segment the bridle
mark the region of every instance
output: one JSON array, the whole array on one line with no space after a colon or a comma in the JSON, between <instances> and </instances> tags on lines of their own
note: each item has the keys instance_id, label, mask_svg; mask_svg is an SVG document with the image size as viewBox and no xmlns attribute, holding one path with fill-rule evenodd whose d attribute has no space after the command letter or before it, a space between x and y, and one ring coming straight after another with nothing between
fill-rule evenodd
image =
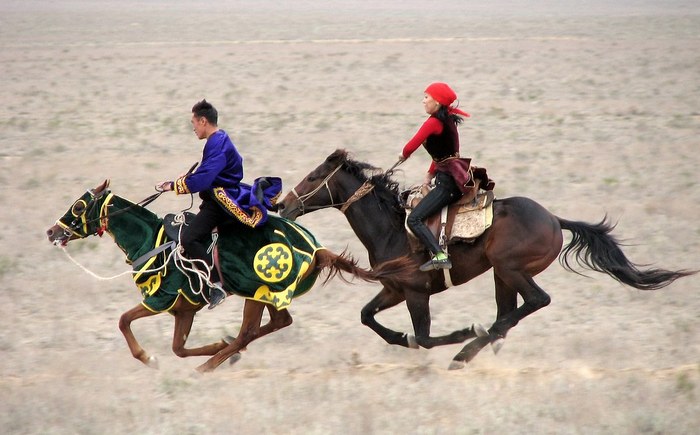
<instances>
[{"instance_id":1,"label":"bridle","mask_svg":"<svg viewBox=\"0 0 700 435\"><path fill-rule=\"evenodd\" d=\"M86 191L90 196L90 200L86 203L85 208L79 215L74 215L75 219L69 224L65 224L59 220L57 223L63 230L65 239L61 239L66 242L73 237L82 239L92 235L102 235L106 229L108 217L107 212L112 195L106 188L100 192L96 194L91 190ZM137 206L145 206L151 203L161 195L164 191L160 191L140 201L125 208L112 213L112 217L122 214ZM98 217L90 219L86 218L91 212L97 201L103 197L107 193L107 198L103 203ZM100 222L94 232L89 230L91 223ZM55 243L59 243L59 238Z\"/></svg>"},{"instance_id":2,"label":"bridle","mask_svg":"<svg viewBox=\"0 0 700 435\"><path fill-rule=\"evenodd\" d=\"M331 178L343 167L342 163L332 171L324 178L323 182L313 190L303 195L299 195L295 188L292 188L291 192L297 199L298 205L297 209L300 211L300 215L304 214L306 210L315 210L341 206L340 211L344 214L351 205L366 195L374 189L374 185L368 180L363 183L345 202L337 203L333 203L333 196L328 183ZM331 204L320 206L305 206L304 201L309 199L322 189L325 186L331 200ZM384 177L394 172L394 169L404 162L406 159L400 159L385 172Z\"/></svg>"},{"instance_id":3,"label":"bridle","mask_svg":"<svg viewBox=\"0 0 700 435\"><path fill-rule=\"evenodd\" d=\"M371 191L375 186L368 181L365 181L347 201L335 203L333 198L333 194L329 186L330 179L342 168L343 164L341 164L328 174L320 184L313 190L303 195L299 195L295 188L292 188L291 192L297 199L298 205L297 209L300 211L300 215L302 215L308 210L316 210L341 206L340 211L344 214L351 205ZM308 200L325 187L328 193L331 203L326 205L316 206L309 206L305 205L304 201Z\"/></svg>"}]
</instances>

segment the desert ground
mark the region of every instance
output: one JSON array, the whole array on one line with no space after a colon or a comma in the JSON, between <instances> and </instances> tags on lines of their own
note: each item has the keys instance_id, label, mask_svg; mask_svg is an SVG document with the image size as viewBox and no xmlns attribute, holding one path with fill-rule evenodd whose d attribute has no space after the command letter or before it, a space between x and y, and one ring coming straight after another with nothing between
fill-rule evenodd
<instances>
[{"instance_id":1,"label":"desert ground","mask_svg":"<svg viewBox=\"0 0 700 435\"><path fill-rule=\"evenodd\" d=\"M700 277L685 278L662 290L645 292L627 288L600 273L573 274L556 263L535 279L552 296L552 304L520 322L496 356L487 348L462 371L446 370L460 346L415 350L390 346L359 322L360 309L380 290L376 284L332 282L315 288L290 306L294 325L251 344L239 362L206 375L194 375L203 358L180 359L171 352L173 320L166 313L133 323L140 344L160 359L160 370L149 369L131 357L117 324L121 314L141 301L129 275L103 280L86 274L46 240L45 231L87 189L108 178L115 194L137 201L151 194L155 183L178 176L201 157L201 146L188 125L192 104L205 97L220 110L220 126L229 132L245 159L246 182L263 175L282 176L287 192L336 148L348 149L356 159L387 169L426 116L420 103L427 83L446 80L457 91L461 108L473 114L460 128L463 155L469 156L497 182L496 197L528 196L566 219L596 222L608 215L631 261L672 269L700 269L700 4L688 1L401 1L62 1L3 0L0 4L0 216L2 224L0 262L4 300L0 308L0 432L7 434L499 434L691 434L700 426ZM431 298L433 334L445 334L477 322L491 324L496 313L491 272ZM323 210L299 219L324 245L337 252L347 248L366 267L368 254L337 210ZM89 270L107 279L130 269L109 236L73 242L66 250ZM243 299L231 297L220 307L198 313L188 343L199 346L238 332ZM430 160L421 149L395 175L405 187L420 182ZM148 207L160 215L190 207L189 196L165 195ZM379 315L379 320L394 329L410 332L410 319L404 304Z\"/></svg>"}]
</instances>

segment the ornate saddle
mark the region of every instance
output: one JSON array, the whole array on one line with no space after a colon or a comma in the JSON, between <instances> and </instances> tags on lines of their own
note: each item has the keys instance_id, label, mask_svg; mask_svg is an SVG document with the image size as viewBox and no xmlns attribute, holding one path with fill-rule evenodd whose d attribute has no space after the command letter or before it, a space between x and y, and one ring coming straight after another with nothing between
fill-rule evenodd
<instances>
[{"instance_id":1,"label":"ornate saddle","mask_svg":"<svg viewBox=\"0 0 700 435\"><path fill-rule=\"evenodd\" d=\"M457 201L443 208L441 212L430 217L424 222L444 250L449 244L462 243L472 243L490 227L493 219L493 208L494 194L492 190L493 182L486 177L484 181L476 176L478 168L473 168L475 170L470 181L470 189ZM419 185L401 193L402 204L408 211L407 216L414 207L425 197L432 187L425 185ZM423 245L406 226L412 251L416 252L426 250Z\"/></svg>"},{"instance_id":2,"label":"ornate saddle","mask_svg":"<svg viewBox=\"0 0 700 435\"><path fill-rule=\"evenodd\" d=\"M177 247L180 243L180 232L183 225L189 225L196 216L196 214L191 212L184 212L177 215L175 214L166 214L163 219L163 224L164 230L169 239L173 241ZM223 287L226 288L226 283L221 268L219 257L219 250L217 241L219 229L215 227L212 233L212 240L213 244L212 255L212 262L218 273Z\"/></svg>"},{"instance_id":3,"label":"ornate saddle","mask_svg":"<svg viewBox=\"0 0 700 435\"><path fill-rule=\"evenodd\" d=\"M196 214L191 212L184 212L179 215L172 214L168 214L164 216L163 221L164 230L169 239L179 243L180 230L183 224L187 225L195 218ZM184 220L183 220L177 216L184 216Z\"/></svg>"}]
</instances>

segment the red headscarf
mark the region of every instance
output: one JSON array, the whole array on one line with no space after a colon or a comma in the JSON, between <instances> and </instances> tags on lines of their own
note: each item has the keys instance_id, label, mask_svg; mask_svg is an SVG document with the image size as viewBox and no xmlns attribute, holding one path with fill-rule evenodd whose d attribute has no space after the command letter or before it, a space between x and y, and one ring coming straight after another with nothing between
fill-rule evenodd
<instances>
[{"instance_id":1,"label":"red headscarf","mask_svg":"<svg viewBox=\"0 0 700 435\"><path fill-rule=\"evenodd\" d=\"M436 101L442 105L447 107L449 113L461 115L467 117L471 115L455 107L450 106L457 98L456 94L446 83L436 82L429 85L424 92L432 97Z\"/></svg>"}]
</instances>

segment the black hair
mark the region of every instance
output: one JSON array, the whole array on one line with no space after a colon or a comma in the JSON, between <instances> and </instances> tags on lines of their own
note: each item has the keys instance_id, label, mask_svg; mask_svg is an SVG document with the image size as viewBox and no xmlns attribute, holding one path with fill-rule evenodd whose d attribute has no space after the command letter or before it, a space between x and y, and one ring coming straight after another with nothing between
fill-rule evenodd
<instances>
[{"instance_id":1,"label":"black hair","mask_svg":"<svg viewBox=\"0 0 700 435\"><path fill-rule=\"evenodd\" d=\"M434 116L444 123L449 119L453 121L457 126L463 122L463 118L456 114L450 114L447 106L441 105L438 110Z\"/></svg>"},{"instance_id":2,"label":"black hair","mask_svg":"<svg viewBox=\"0 0 700 435\"><path fill-rule=\"evenodd\" d=\"M192 108L192 112L195 116L200 117L204 117L212 126L217 126L218 120L218 113L214 106L212 105L204 99L196 103Z\"/></svg>"}]
</instances>

